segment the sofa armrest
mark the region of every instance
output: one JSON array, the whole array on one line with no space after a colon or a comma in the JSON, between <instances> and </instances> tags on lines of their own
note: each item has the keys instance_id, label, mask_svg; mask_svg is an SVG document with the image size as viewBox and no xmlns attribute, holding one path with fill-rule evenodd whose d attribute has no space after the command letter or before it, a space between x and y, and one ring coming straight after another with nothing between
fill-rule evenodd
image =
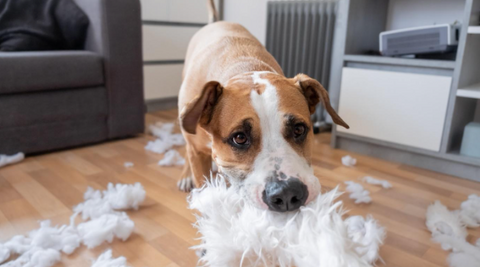
<instances>
[{"instance_id":1,"label":"sofa armrest","mask_svg":"<svg viewBox=\"0 0 480 267\"><path fill-rule=\"evenodd\" d=\"M84 48L102 55L104 62L105 85L107 90L109 111L108 120L108 138L122 137L144 132L144 113L145 109L143 91L142 35L140 5L139 0L75 0L78 6L89 16L90 23Z\"/></svg>"}]
</instances>

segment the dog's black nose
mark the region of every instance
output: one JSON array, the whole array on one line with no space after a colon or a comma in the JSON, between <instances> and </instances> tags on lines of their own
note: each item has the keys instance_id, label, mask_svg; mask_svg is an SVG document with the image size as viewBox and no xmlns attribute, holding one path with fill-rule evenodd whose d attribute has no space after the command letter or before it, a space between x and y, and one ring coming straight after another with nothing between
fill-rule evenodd
<instances>
[{"instance_id":1,"label":"dog's black nose","mask_svg":"<svg viewBox=\"0 0 480 267\"><path fill-rule=\"evenodd\" d=\"M306 185L297 178L290 178L286 180L271 179L272 181L267 182L265 186L265 190L263 192L263 200L272 211L283 212L296 210L303 205L304 205L308 197L308 190Z\"/></svg>"}]
</instances>

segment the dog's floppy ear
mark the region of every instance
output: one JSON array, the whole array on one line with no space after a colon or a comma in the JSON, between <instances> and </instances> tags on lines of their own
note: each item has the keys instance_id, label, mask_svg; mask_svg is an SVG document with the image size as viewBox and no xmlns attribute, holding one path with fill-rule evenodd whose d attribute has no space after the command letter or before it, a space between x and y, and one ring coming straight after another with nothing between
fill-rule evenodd
<instances>
[{"instance_id":1,"label":"dog's floppy ear","mask_svg":"<svg viewBox=\"0 0 480 267\"><path fill-rule=\"evenodd\" d=\"M342 118L338 115L331 105L328 93L325 89L317 80L313 79L308 76L304 74L298 74L294 79L296 83L298 83L300 87L302 92L306 98L309 106L310 113L313 114L315 111L316 105L321 101L323 105L326 110L330 115L335 123L344 127L348 129L349 128L348 124L344 122Z\"/></svg>"},{"instance_id":2,"label":"dog's floppy ear","mask_svg":"<svg viewBox=\"0 0 480 267\"><path fill-rule=\"evenodd\" d=\"M218 101L223 91L223 87L219 82L215 81L211 81L206 83L201 93L188 103L184 107L180 115L180 120L182 128L187 132L191 134L196 134L196 129L199 122L201 126L202 125L207 125L211 121L213 113L214 108Z\"/></svg>"}]
</instances>

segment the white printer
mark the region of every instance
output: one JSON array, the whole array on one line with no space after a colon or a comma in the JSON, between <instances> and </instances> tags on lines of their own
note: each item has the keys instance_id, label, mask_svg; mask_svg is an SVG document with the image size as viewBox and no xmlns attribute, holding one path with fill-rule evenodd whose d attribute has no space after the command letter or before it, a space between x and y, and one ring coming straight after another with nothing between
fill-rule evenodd
<instances>
[{"instance_id":1,"label":"white printer","mask_svg":"<svg viewBox=\"0 0 480 267\"><path fill-rule=\"evenodd\" d=\"M457 24L443 24L395 30L381 32L379 36L380 48L380 53L385 56L395 56L415 54L442 53L455 51L458 44L459 37L460 25L456 23Z\"/></svg>"}]
</instances>

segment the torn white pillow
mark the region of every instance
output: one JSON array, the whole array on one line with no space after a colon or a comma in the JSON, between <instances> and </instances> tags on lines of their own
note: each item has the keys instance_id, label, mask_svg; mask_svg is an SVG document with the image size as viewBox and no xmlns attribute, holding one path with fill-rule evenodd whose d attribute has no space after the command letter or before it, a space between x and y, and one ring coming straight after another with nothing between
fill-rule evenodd
<instances>
[{"instance_id":1,"label":"torn white pillow","mask_svg":"<svg viewBox=\"0 0 480 267\"><path fill-rule=\"evenodd\" d=\"M361 184L351 181L345 181L346 186L347 184L346 191L350 193L349 198L354 199L356 204L365 203L370 203L372 200L370 196L370 192L364 188Z\"/></svg>"},{"instance_id":2,"label":"torn white pillow","mask_svg":"<svg viewBox=\"0 0 480 267\"><path fill-rule=\"evenodd\" d=\"M113 258L112 255L112 250L107 250L99 256L95 262L90 266L93 267L128 267L126 258L124 257Z\"/></svg>"},{"instance_id":3,"label":"torn white pillow","mask_svg":"<svg viewBox=\"0 0 480 267\"><path fill-rule=\"evenodd\" d=\"M319 267L348 266L355 267L372 266L371 262L358 253L355 247L361 246L348 237L347 225L342 219L343 212L341 202L333 202L339 195L336 189L321 195L305 207L301 207L298 212L288 213L278 213L259 209L247 203L243 197L239 195L234 187L227 187L226 182L220 175L208 182L204 188L194 190L189 199L190 208L198 210L201 214L197 218L196 226L202 236L202 244L195 247L204 256L199 260L209 267L240 266ZM368 255L372 259L376 259L377 255ZM379 241L373 238L372 242Z\"/></svg>"},{"instance_id":4,"label":"torn white pillow","mask_svg":"<svg viewBox=\"0 0 480 267\"><path fill-rule=\"evenodd\" d=\"M385 180L381 180L374 178L370 176L366 176L362 178L362 181L366 183L375 185L379 185L386 189L392 188L392 187L391 183Z\"/></svg>"},{"instance_id":5,"label":"torn white pillow","mask_svg":"<svg viewBox=\"0 0 480 267\"><path fill-rule=\"evenodd\" d=\"M20 152L19 153L12 155L0 155L0 168L4 166L14 164L19 162L23 160L25 157L24 153Z\"/></svg>"},{"instance_id":6,"label":"torn white pillow","mask_svg":"<svg viewBox=\"0 0 480 267\"><path fill-rule=\"evenodd\" d=\"M349 155L343 156L341 160L343 165L351 167L356 165L357 161L357 160Z\"/></svg>"},{"instance_id":7,"label":"torn white pillow","mask_svg":"<svg viewBox=\"0 0 480 267\"><path fill-rule=\"evenodd\" d=\"M163 166L181 166L185 164L185 159L181 156L179 152L173 149L172 149L165 153L163 159L158 162L158 165Z\"/></svg>"}]
</instances>

